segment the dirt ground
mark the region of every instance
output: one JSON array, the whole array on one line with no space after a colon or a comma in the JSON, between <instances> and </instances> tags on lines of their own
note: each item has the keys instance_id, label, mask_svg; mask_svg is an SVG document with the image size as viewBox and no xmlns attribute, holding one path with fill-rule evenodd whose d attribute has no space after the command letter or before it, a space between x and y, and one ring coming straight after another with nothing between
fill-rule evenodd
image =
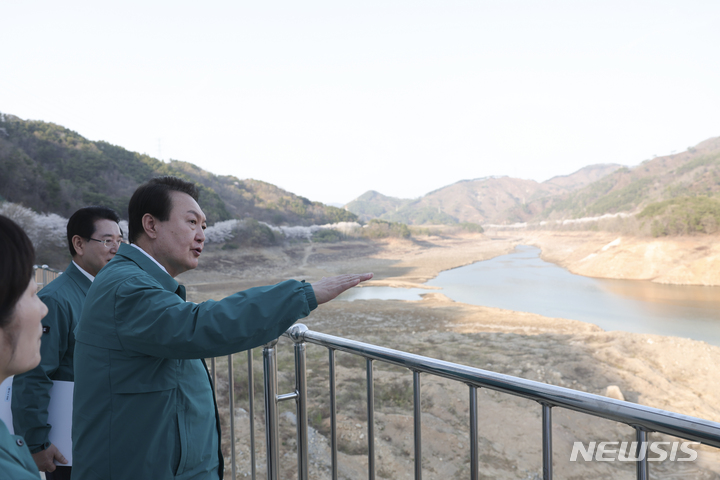
<instances>
[{"instance_id":1,"label":"dirt ground","mask_svg":"<svg viewBox=\"0 0 720 480\"><path fill-rule=\"evenodd\" d=\"M336 301L321 306L302 322L313 330L488 370L602 395L623 396L627 401L720 422L720 389L712 366L720 363L720 348L701 342L671 337L603 331L592 324L519 312L456 303L430 288L421 301ZM624 239L591 231L585 234L475 235L367 242L349 241L333 244L300 243L272 248L225 251L214 245L205 250L199 268L178 278L187 286L190 300L218 299L239 290L292 278L312 281L331 274L374 271L373 285L418 287L441 271L510 252L519 243L542 247L543 257L577 273L615 278L688 279L691 283L718 284L704 269L684 278L676 272L692 272L695 265L713 265L716 256L713 237L701 237L695 242ZM481 388L479 396L481 478L542 478L541 407L536 402ZM468 386L444 379L422 376L423 478L469 478ZM413 478L412 372L375 362L375 399L376 475L380 478ZM574 441L633 441L631 427L555 407L553 411L554 478L636 478L633 463L568 461ZM367 478L366 367L363 359L337 353L339 470L341 479ZM328 374L327 351L320 346L308 345L311 478L330 478ZM250 473L248 395L245 355L236 355L236 455L239 478ZM651 462L651 478L720 479L720 456L714 448L700 447L697 462ZM293 403L282 404L281 436L283 443L281 479L296 476ZM282 339L279 357L280 391L293 389L291 342ZM255 438L259 478L264 478L264 433L261 412L256 414ZM664 251L657 265L630 270L629 260L652 251ZM262 411L261 350L255 350L255 405ZM219 376L219 404L227 423L227 380ZM595 258L614 262L608 252L613 250L627 259L610 268ZM225 425L225 450L229 454L229 428ZM595 270L582 270L592 260Z\"/></svg>"}]
</instances>

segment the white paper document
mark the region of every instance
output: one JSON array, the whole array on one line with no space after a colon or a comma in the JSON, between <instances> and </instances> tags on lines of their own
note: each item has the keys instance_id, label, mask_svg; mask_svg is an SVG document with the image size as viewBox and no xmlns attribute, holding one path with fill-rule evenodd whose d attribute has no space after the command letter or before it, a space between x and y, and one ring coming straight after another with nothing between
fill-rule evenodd
<instances>
[{"instance_id":1,"label":"white paper document","mask_svg":"<svg viewBox=\"0 0 720 480\"><path fill-rule=\"evenodd\" d=\"M0 385L0 420L2 420L11 434L14 434L11 406L13 377L11 376L4 380Z\"/></svg>"},{"instance_id":2,"label":"white paper document","mask_svg":"<svg viewBox=\"0 0 720 480\"><path fill-rule=\"evenodd\" d=\"M55 445L68 461L67 467L72 465L72 442L71 435L73 394L74 382L62 381L54 381L50 391L50 402L48 406L48 422L52 427L49 436L50 442ZM0 383L0 419L4 422L11 434L14 434L11 405L13 376Z\"/></svg>"},{"instance_id":3,"label":"white paper document","mask_svg":"<svg viewBox=\"0 0 720 480\"><path fill-rule=\"evenodd\" d=\"M71 434L72 424L73 396L74 382L62 381L54 381L50 391L50 402L48 406L48 422L52 427L49 436L50 442L55 445L68 461L65 466L72 466L72 439ZM56 464L60 465L57 461Z\"/></svg>"}]
</instances>

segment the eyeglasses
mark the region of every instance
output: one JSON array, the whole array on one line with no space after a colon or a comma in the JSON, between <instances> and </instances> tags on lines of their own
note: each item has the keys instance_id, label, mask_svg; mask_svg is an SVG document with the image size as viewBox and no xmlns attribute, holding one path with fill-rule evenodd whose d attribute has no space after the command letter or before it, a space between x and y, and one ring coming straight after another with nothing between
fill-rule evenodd
<instances>
[{"instance_id":1,"label":"eyeglasses","mask_svg":"<svg viewBox=\"0 0 720 480\"><path fill-rule=\"evenodd\" d=\"M122 243L122 240L118 241L111 239L100 240L92 238L87 238L87 240L90 240L95 241L101 243L107 248L115 247L119 248L120 243Z\"/></svg>"}]
</instances>

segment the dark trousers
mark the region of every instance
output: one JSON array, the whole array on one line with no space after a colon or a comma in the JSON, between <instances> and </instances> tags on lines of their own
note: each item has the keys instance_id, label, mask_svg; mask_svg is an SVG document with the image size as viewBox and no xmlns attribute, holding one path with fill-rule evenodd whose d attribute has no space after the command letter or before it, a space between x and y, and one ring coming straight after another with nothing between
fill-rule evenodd
<instances>
[{"instance_id":1,"label":"dark trousers","mask_svg":"<svg viewBox=\"0 0 720 480\"><path fill-rule=\"evenodd\" d=\"M67 466L57 466L54 472L46 472L45 475L46 480L71 480L71 467Z\"/></svg>"}]
</instances>

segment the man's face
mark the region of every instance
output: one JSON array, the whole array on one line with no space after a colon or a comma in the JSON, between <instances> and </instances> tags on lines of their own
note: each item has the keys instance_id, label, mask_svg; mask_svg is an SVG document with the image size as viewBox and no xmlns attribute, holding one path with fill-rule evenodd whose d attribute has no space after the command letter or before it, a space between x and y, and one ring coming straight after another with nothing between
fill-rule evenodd
<instances>
[{"instance_id":1,"label":"man's face","mask_svg":"<svg viewBox=\"0 0 720 480\"><path fill-rule=\"evenodd\" d=\"M170 275L174 277L186 271L197 267L199 258L204 247L206 222L206 218L198 204L191 196L180 192L171 192L172 206L169 219L164 222L157 222L157 235L155 251L156 258L167 270Z\"/></svg>"},{"instance_id":2,"label":"man's face","mask_svg":"<svg viewBox=\"0 0 720 480\"><path fill-rule=\"evenodd\" d=\"M122 238L118 224L112 220L100 219L94 222L95 231L91 237L92 239L83 239L83 245L82 260L85 270L95 277L103 267L114 257L117 252L119 244L122 240ZM115 242L108 248L103 243L106 239Z\"/></svg>"}]
</instances>

